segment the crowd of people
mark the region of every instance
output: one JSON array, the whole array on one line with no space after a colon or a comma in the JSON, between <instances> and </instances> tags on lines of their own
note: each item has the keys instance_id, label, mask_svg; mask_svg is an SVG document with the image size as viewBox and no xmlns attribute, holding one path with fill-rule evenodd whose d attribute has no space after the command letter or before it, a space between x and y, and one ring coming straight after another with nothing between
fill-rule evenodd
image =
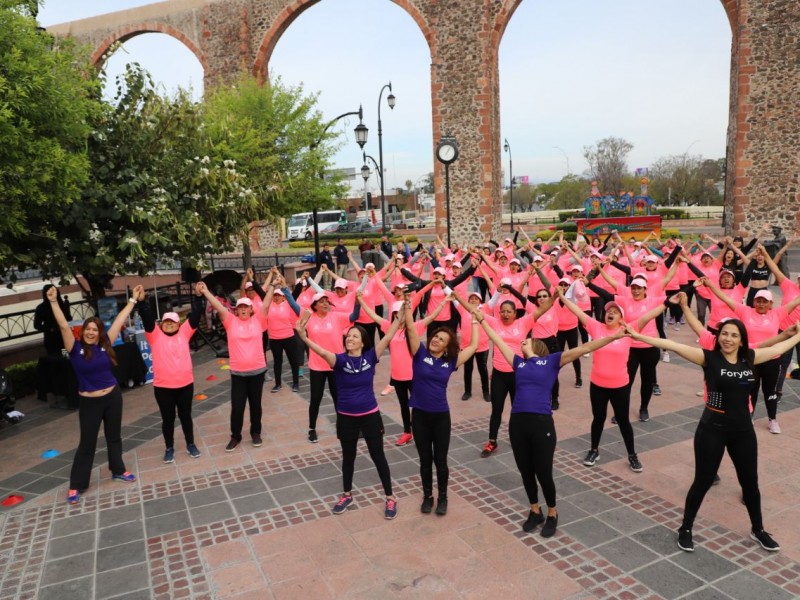
<instances>
[{"instance_id":1,"label":"crowd of people","mask_svg":"<svg viewBox=\"0 0 800 600\"><path fill-rule=\"evenodd\" d=\"M610 404L633 473L645 470L636 450L630 411L634 389L638 389L638 421L651 420L651 399L661 394L657 367L675 354L703 369L705 407L695 434L695 477L687 496L677 543L682 550L693 551L692 526L706 492L718 479L717 471L726 449L734 463L751 523L752 538L768 551L780 549L763 525L757 474L757 442L752 419L760 390L764 397L770 434L781 434L778 415L783 380L796 348L800 359L800 288L776 266L793 238L773 258L756 238L745 245L743 238L705 239L685 245L676 239L661 241L654 232L641 241L618 235L568 242L561 231L532 241L522 230L512 237L468 247L448 246L439 238L431 245L399 243L396 249L385 236L378 249L363 249L365 259L381 253L384 266L362 261L340 241L332 251L326 246L317 276L302 275L292 290L276 268L267 273L262 286L252 271L247 271L234 307L220 301L202 282L196 284L192 312L182 326L176 313L165 313L158 328L139 287L107 332L98 320L88 320L75 341L54 288L46 294L80 384L81 440L72 473L68 501L75 504L86 489L100 422L104 424L112 477L126 481L136 480L122 463L120 438L121 396L109 373L114 357L111 342L134 306L139 309L153 352L154 392L163 420L166 462L174 461L174 426L177 412L190 457L200 457L191 421L192 373L188 342L203 313L202 298L219 316L228 339L231 378L230 453L241 444L247 407L252 445L262 446L262 392L267 373L266 348L273 353L274 394L282 389L283 356L288 359L295 393L307 354L309 383L308 442L318 443L317 422L326 386L336 411L336 435L341 445L343 490L332 511L339 515L353 505L353 475L359 437L363 437L386 495L384 516L392 520L398 509L384 447L384 426L374 387L375 372L382 359L389 359L389 384L379 394L397 396L403 431L394 443L400 447L413 443L419 456L422 513L447 514L451 417L447 388L453 372L464 367L464 402L472 399L474 364L478 371L482 399L487 403L488 437L479 454L486 459L496 454L507 397L511 403L508 438L530 505L521 528L549 537L555 534L558 521L553 465L557 437L553 412L560 409L558 370L571 363L576 390L587 377L591 413L590 442L582 463L591 469L600 460L602 435ZM697 333L697 345L684 345L667 338L668 325L679 331L684 323ZM781 288L783 303L775 307L770 278ZM540 506L539 486L547 508Z\"/></svg>"}]
</instances>

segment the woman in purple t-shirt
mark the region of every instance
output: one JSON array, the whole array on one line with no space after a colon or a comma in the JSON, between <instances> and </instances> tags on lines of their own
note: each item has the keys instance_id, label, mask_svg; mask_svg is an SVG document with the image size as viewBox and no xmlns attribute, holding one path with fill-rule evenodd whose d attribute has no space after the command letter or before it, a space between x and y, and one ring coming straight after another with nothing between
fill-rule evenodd
<instances>
[{"instance_id":1,"label":"woman in purple t-shirt","mask_svg":"<svg viewBox=\"0 0 800 600\"><path fill-rule=\"evenodd\" d=\"M422 513L430 513L433 509L432 468L436 464L438 495L436 515L445 515L447 511L447 489L449 474L447 459L449 448L451 425L450 413L447 398L447 387L451 374L473 356L478 346L478 318L482 319L477 308L460 299L461 304L472 314L472 335L470 345L459 352L459 344L455 333L448 327L439 327L433 330L428 338L427 346L422 345L409 310L405 313L407 344L412 355L413 383L409 405L412 409L412 431L420 462L420 474L423 490L423 499L420 509Z\"/></svg>"},{"instance_id":2,"label":"woman in purple t-shirt","mask_svg":"<svg viewBox=\"0 0 800 600\"><path fill-rule=\"evenodd\" d=\"M336 405L337 417L336 427L342 450L343 493L333 508L333 514L342 514L353 504L352 484L358 440L362 434L371 458L377 470L386 495L385 519L395 519L397 512L397 502L393 493L389 466L383 450L384 429L373 387L374 383L375 365L397 331L405 306L387 332L374 347L367 349L366 345L370 339L365 329L358 325L350 327L345 336L345 352L337 355L310 339L306 331L306 326L310 313L306 313L295 326L299 337L306 345L328 363L333 370L338 396Z\"/></svg>"},{"instance_id":3,"label":"woman in purple t-shirt","mask_svg":"<svg viewBox=\"0 0 800 600\"><path fill-rule=\"evenodd\" d=\"M143 286L139 285L133 291L130 300L120 312L106 333L104 323L97 317L90 317L84 322L77 341L58 303L56 287L49 289L47 295L78 381L80 440L72 465L67 502L74 505L79 503L81 495L89 486L99 429L102 422L106 439L109 464L113 479L133 483L137 477L126 470L122 457L121 425L122 417L122 395L111 368L117 364L111 340L116 339L133 308L139 295L143 293Z\"/></svg>"}]
</instances>

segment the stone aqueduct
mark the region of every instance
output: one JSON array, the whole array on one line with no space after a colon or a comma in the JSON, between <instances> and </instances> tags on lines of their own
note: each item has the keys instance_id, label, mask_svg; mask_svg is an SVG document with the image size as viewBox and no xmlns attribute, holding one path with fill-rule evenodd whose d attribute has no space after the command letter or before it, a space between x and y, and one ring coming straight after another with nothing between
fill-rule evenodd
<instances>
[{"instance_id":1,"label":"stone aqueduct","mask_svg":"<svg viewBox=\"0 0 800 600\"><path fill-rule=\"evenodd\" d=\"M787 232L800 230L800 3L796 0L697 0L721 2L732 29L729 123L727 137L726 232L753 233L765 222L781 224ZM458 137L461 155L451 168L451 217L454 239L464 240L498 234L500 220L501 178L500 95L498 71L498 50L505 29L522 0L390 0L406 11L421 30L430 48L433 135L431 153L440 137L450 131ZM143 33L160 32L177 38L193 52L204 69L206 85L247 69L265 77L272 52L282 34L300 14L320 0L171 0L47 28L52 34L73 36L94 47L94 60L99 63L109 46ZM437 196L444 194L443 168L434 160ZM439 229L443 229L444 202L437 202Z\"/></svg>"}]
</instances>

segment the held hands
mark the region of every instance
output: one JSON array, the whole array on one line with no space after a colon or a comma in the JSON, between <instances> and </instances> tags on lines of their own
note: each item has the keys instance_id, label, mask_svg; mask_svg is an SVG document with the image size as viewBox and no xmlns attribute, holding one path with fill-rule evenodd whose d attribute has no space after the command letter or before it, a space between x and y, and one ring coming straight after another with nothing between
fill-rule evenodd
<instances>
[{"instance_id":1,"label":"held hands","mask_svg":"<svg viewBox=\"0 0 800 600\"><path fill-rule=\"evenodd\" d=\"M200 295L205 295L208 291L205 282L202 282L202 281L195 284L195 291Z\"/></svg>"},{"instance_id":2,"label":"held hands","mask_svg":"<svg viewBox=\"0 0 800 600\"><path fill-rule=\"evenodd\" d=\"M142 301L145 297L144 286L140 284L140 285L135 286L132 292L131 297L137 301Z\"/></svg>"},{"instance_id":3,"label":"held hands","mask_svg":"<svg viewBox=\"0 0 800 600\"><path fill-rule=\"evenodd\" d=\"M52 287L47 290L46 294L49 302L57 302L58 298L58 291L56 287Z\"/></svg>"}]
</instances>

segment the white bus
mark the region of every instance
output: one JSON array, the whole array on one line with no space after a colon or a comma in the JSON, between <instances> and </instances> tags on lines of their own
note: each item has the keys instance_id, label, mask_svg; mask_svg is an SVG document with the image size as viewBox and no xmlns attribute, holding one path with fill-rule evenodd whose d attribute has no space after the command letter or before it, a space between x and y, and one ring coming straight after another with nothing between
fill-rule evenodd
<instances>
[{"instance_id":1,"label":"white bus","mask_svg":"<svg viewBox=\"0 0 800 600\"><path fill-rule=\"evenodd\" d=\"M287 225L287 235L289 240L311 239L313 236L313 212L306 212L292 215L289 219ZM345 211L336 209L338 210L317 211L318 223L318 228L320 235L327 233L332 233L336 231L339 225L347 223L347 217Z\"/></svg>"}]
</instances>

